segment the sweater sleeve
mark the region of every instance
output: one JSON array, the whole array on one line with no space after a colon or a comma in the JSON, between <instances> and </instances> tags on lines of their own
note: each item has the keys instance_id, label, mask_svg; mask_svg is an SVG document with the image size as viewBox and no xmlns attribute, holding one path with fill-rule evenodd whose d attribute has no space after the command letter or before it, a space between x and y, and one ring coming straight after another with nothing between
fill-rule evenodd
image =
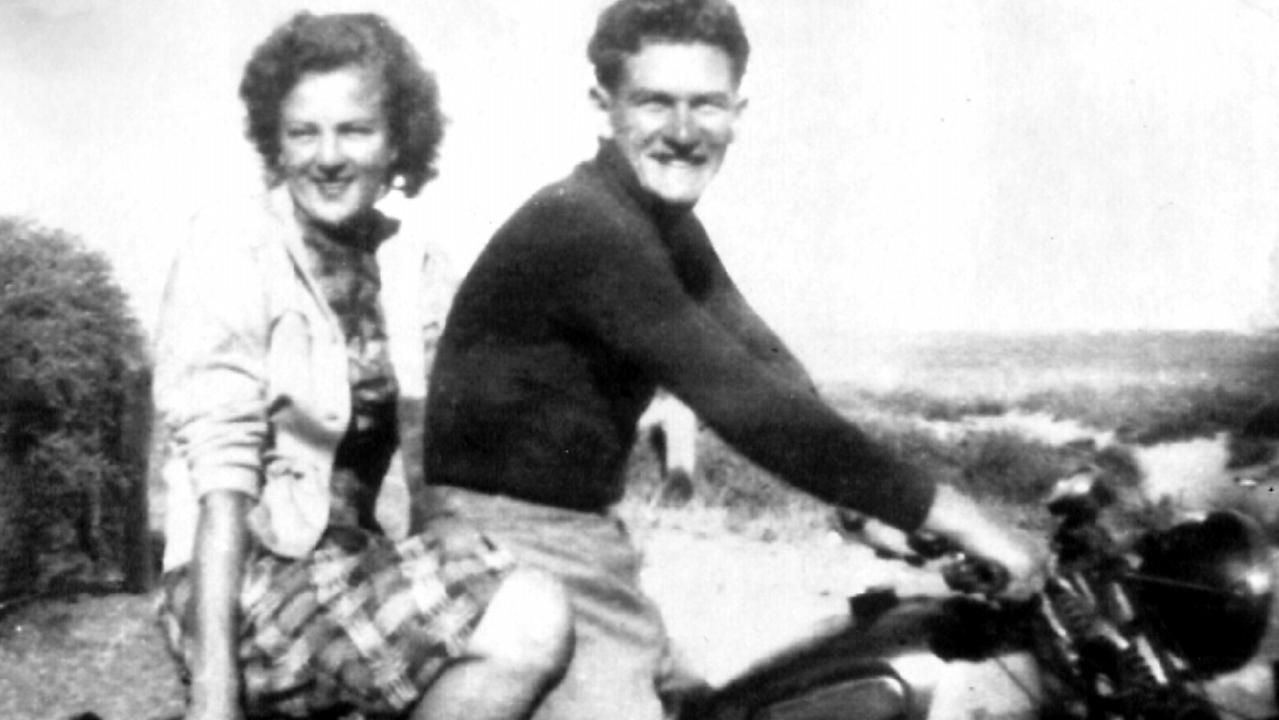
<instances>
[{"instance_id":1,"label":"sweater sleeve","mask_svg":"<svg viewBox=\"0 0 1279 720\"><path fill-rule=\"evenodd\" d=\"M711 251L710 255L712 282L710 295L705 303L707 310L759 361L788 380L808 389L812 393L817 394L816 385L807 371L782 340L763 320L744 298L717 256Z\"/></svg>"},{"instance_id":2,"label":"sweater sleeve","mask_svg":"<svg viewBox=\"0 0 1279 720\"><path fill-rule=\"evenodd\" d=\"M726 324L689 295L660 244L613 219L592 218L579 212L552 224L566 230L553 258L561 313L568 322L678 396L724 439L749 458L798 487L826 501L870 514L907 531L920 526L930 508L936 487L929 476L873 441L823 402L792 372L778 372L750 349L753 343L771 344L772 331L745 333Z\"/></svg>"}]
</instances>

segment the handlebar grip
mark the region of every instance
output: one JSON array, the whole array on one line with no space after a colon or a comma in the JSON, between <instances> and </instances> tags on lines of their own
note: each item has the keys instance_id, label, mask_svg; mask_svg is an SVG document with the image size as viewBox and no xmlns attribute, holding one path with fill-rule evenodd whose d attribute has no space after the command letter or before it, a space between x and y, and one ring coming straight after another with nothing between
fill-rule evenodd
<instances>
[{"instance_id":1,"label":"handlebar grip","mask_svg":"<svg viewBox=\"0 0 1279 720\"><path fill-rule=\"evenodd\" d=\"M968 557L963 557L942 567L942 576L948 587L961 593L991 596L997 594L1008 586L1011 580L1011 573L1001 565L985 560Z\"/></svg>"},{"instance_id":2,"label":"handlebar grip","mask_svg":"<svg viewBox=\"0 0 1279 720\"><path fill-rule=\"evenodd\" d=\"M910 550L926 560L934 560L949 554L959 553L959 547L949 540L939 535L925 531L915 531L908 536L907 543Z\"/></svg>"}]
</instances>

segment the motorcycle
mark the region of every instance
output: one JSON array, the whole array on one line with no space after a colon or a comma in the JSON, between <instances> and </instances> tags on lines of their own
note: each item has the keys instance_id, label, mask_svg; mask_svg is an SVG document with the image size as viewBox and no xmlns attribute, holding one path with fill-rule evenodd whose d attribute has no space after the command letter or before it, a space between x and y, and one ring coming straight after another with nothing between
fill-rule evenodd
<instances>
[{"instance_id":1,"label":"motorcycle","mask_svg":"<svg viewBox=\"0 0 1279 720\"><path fill-rule=\"evenodd\" d=\"M1019 602L995 599L1007 576L1002 570L960 555L936 538L917 536L911 539L912 563L937 560L952 594L942 597L900 597L891 589L873 589L850 598L849 613L822 632L765 659L719 689L689 692L678 712L679 720L921 720L953 714L953 695L945 694L947 673L970 662L995 666L1006 677L999 690L979 691L978 707L967 715L979 719L1048 718L1052 720L1217 720L1233 714L1214 705L1205 692L1205 683L1252 660L1268 624L1273 584L1267 543L1256 521L1232 511L1216 511L1197 519L1139 533L1135 540L1122 542L1103 520L1115 494L1100 481L1079 478L1061 482L1046 505L1054 522L1048 576L1041 593Z\"/></svg>"}]
</instances>

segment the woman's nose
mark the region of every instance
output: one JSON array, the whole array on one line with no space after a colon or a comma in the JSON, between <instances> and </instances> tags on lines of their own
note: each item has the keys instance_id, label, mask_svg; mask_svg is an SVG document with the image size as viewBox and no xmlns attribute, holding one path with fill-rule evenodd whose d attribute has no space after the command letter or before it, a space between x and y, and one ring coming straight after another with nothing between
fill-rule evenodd
<instances>
[{"instance_id":1,"label":"woman's nose","mask_svg":"<svg viewBox=\"0 0 1279 720\"><path fill-rule=\"evenodd\" d=\"M316 164L325 169L336 168L344 164L345 158L339 138L335 135L330 134L321 137L318 146L316 156Z\"/></svg>"}]
</instances>

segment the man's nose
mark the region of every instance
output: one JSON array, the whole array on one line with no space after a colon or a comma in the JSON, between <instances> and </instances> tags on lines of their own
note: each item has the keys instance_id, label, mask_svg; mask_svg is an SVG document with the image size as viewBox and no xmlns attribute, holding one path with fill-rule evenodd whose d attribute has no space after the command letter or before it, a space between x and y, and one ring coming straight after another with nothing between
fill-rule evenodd
<instances>
[{"instance_id":1,"label":"man's nose","mask_svg":"<svg viewBox=\"0 0 1279 720\"><path fill-rule=\"evenodd\" d=\"M691 108L684 104L678 104L672 110L667 121L665 136L670 142L682 145L689 145L696 142L699 132L696 124L696 120Z\"/></svg>"}]
</instances>

